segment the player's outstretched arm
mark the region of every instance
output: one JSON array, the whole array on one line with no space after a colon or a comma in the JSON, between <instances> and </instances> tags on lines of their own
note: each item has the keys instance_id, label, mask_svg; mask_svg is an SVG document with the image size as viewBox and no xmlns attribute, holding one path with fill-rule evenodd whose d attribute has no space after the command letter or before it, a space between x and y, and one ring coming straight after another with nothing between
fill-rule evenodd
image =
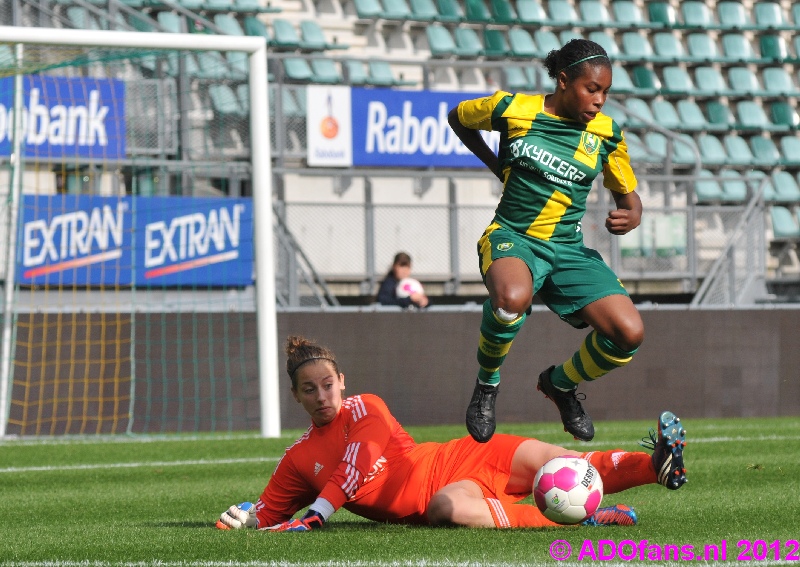
<instances>
[{"instance_id":1,"label":"player's outstretched arm","mask_svg":"<svg viewBox=\"0 0 800 567\"><path fill-rule=\"evenodd\" d=\"M217 521L216 526L219 529L225 530L247 528L258 528L258 523L256 515L256 506L250 502L244 502L237 505L232 505L229 509L222 513L219 520Z\"/></svg>"}]
</instances>

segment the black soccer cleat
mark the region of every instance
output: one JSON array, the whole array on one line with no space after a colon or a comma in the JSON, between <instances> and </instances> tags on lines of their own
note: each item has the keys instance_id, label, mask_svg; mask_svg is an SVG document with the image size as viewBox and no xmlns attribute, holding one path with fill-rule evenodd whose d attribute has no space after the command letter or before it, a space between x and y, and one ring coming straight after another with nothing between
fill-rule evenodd
<instances>
[{"instance_id":1,"label":"black soccer cleat","mask_svg":"<svg viewBox=\"0 0 800 567\"><path fill-rule=\"evenodd\" d=\"M499 390L499 386L494 386L484 385L477 381L466 414L466 423L467 429L474 440L480 443L486 443L491 439L495 431L496 426L495 415L495 407L496 397Z\"/></svg>"},{"instance_id":2,"label":"black soccer cleat","mask_svg":"<svg viewBox=\"0 0 800 567\"><path fill-rule=\"evenodd\" d=\"M565 431L573 435L576 440L591 441L594 436L594 427L591 419L584 411L580 402L577 398L575 390L567 392L560 390L553 385L551 379L551 373L556 366L551 366L539 375L537 389L554 402L558 409Z\"/></svg>"},{"instance_id":3,"label":"black soccer cleat","mask_svg":"<svg viewBox=\"0 0 800 567\"><path fill-rule=\"evenodd\" d=\"M658 436L652 428L649 433L649 439L644 438L640 444L645 447L653 450L652 458L658 482L670 490L677 490L687 481L683 458L683 449L686 444L685 439L686 430L682 426L679 418L669 411L663 411L660 416L658 422Z\"/></svg>"}]
</instances>

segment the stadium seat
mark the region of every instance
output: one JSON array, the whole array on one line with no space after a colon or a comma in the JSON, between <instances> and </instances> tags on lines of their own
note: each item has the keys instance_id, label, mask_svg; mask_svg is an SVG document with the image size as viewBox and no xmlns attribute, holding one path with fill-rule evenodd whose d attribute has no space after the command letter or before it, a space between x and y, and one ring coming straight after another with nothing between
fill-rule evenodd
<instances>
[{"instance_id":1,"label":"stadium seat","mask_svg":"<svg viewBox=\"0 0 800 567\"><path fill-rule=\"evenodd\" d=\"M412 19L412 13L411 9L405 0L382 0L382 16L384 19L395 20L407 20Z\"/></svg>"},{"instance_id":2,"label":"stadium seat","mask_svg":"<svg viewBox=\"0 0 800 567\"><path fill-rule=\"evenodd\" d=\"M788 45L786 41L782 36L773 34L761 34L759 39L761 54L761 59L770 61L781 62L790 59L790 54Z\"/></svg>"},{"instance_id":3,"label":"stadium seat","mask_svg":"<svg viewBox=\"0 0 800 567\"><path fill-rule=\"evenodd\" d=\"M689 165L693 165L699 160L695 154L695 150L699 150L693 138L687 134L681 134L677 140L673 140L673 154L672 159L674 164Z\"/></svg>"},{"instance_id":4,"label":"stadium seat","mask_svg":"<svg viewBox=\"0 0 800 567\"><path fill-rule=\"evenodd\" d=\"M578 7L581 19L580 25L585 29L599 28L613 28L615 24L608 10L604 4L598 0L580 0Z\"/></svg>"},{"instance_id":5,"label":"stadium seat","mask_svg":"<svg viewBox=\"0 0 800 567\"><path fill-rule=\"evenodd\" d=\"M622 34L621 41L622 51L626 60L647 61L653 59L653 50L648 38L636 31L630 31Z\"/></svg>"},{"instance_id":6,"label":"stadium seat","mask_svg":"<svg viewBox=\"0 0 800 567\"><path fill-rule=\"evenodd\" d=\"M439 13L439 20L447 22L460 22L465 20L465 14L460 4L455 0L437 0L437 4Z\"/></svg>"},{"instance_id":7,"label":"stadium seat","mask_svg":"<svg viewBox=\"0 0 800 567\"><path fill-rule=\"evenodd\" d=\"M676 66L668 66L663 69L663 85L661 90L661 94L668 95L675 95L688 96L694 94L697 90L687 70L682 67Z\"/></svg>"},{"instance_id":8,"label":"stadium seat","mask_svg":"<svg viewBox=\"0 0 800 567\"><path fill-rule=\"evenodd\" d=\"M795 28L788 22L780 4L776 2L770 2L760 1L753 4L753 12L756 26L761 29L778 30L792 30Z\"/></svg>"},{"instance_id":9,"label":"stadium seat","mask_svg":"<svg viewBox=\"0 0 800 567\"><path fill-rule=\"evenodd\" d=\"M534 58L539 52L539 51L532 37L528 31L520 27L514 27L509 30L508 37L512 56L520 58Z\"/></svg>"},{"instance_id":10,"label":"stadium seat","mask_svg":"<svg viewBox=\"0 0 800 567\"><path fill-rule=\"evenodd\" d=\"M647 3L650 23L659 24L664 27L669 28L673 28L681 26L675 9L669 2L661 1L652 1Z\"/></svg>"},{"instance_id":11,"label":"stadium seat","mask_svg":"<svg viewBox=\"0 0 800 567\"><path fill-rule=\"evenodd\" d=\"M781 239L795 239L800 238L800 227L797 219L787 207L776 205L770 206L770 217L772 225L773 237Z\"/></svg>"},{"instance_id":12,"label":"stadium seat","mask_svg":"<svg viewBox=\"0 0 800 567\"><path fill-rule=\"evenodd\" d=\"M415 80L406 80L401 76L396 78L389 62L378 60L371 60L368 65L369 73L369 79L371 84L382 86L412 86L417 84Z\"/></svg>"},{"instance_id":13,"label":"stadium seat","mask_svg":"<svg viewBox=\"0 0 800 567\"><path fill-rule=\"evenodd\" d=\"M630 157L633 162L650 163L655 163L661 161L663 161L656 156L652 155L643 140L636 134L627 130L625 133L625 137L628 147L628 152Z\"/></svg>"},{"instance_id":14,"label":"stadium seat","mask_svg":"<svg viewBox=\"0 0 800 567\"><path fill-rule=\"evenodd\" d=\"M718 69L710 66L700 66L695 69L695 85L698 85L698 91L695 95L710 96L727 96L737 94L729 88L724 78Z\"/></svg>"},{"instance_id":15,"label":"stadium seat","mask_svg":"<svg viewBox=\"0 0 800 567\"><path fill-rule=\"evenodd\" d=\"M739 62L743 63L758 62L760 59L756 54L749 40L742 33L728 33L723 35L721 40L724 57L727 62Z\"/></svg>"},{"instance_id":16,"label":"stadium seat","mask_svg":"<svg viewBox=\"0 0 800 567\"><path fill-rule=\"evenodd\" d=\"M775 193L775 202L783 203L800 204L800 188L796 180L792 174L784 170L779 170L772 173L772 183Z\"/></svg>"},{"instance_id":17,"label":"stadium seat","mask_svg":"<svg viewBox=\"0 0 800 567\"><path fill-rule=\"evenodd\" d=\"M754 28L747 11L743 5L737 1L724 1L717 4L717 14L720 27L726 29L749 30Z\"/></svg>"},{"instance_id":18,"label":"stadium seat","mask_svg":"<svg viewBox=\"0 0 800 567\"><path fill-rule=\"evenodd\" d=\"M68 19L74 28L85 30L98 30L103 29L94 15L89 13L87 9L81 6L69 6L66 11Z\"/></svg>"},{"instance_id":19,"label":"stadium seat","mask_svg":"<svg viewBox=\"0 0 800 567\"><path fill-rule=\"evenodd\" d=\"M459 54L459 51L449 30L445 27L439 24L435 24L426 27L426 34L432 57L447 57Z\"/></svg>"},{"instance_id":20,"label":"stadium seat","mask_svg":"<svg viewBox=\"0 0 800 567\"><path fill-rule=\"evenodd\" d=\"M762 106L758 103L751 100L744 100L736 103L736 114L738 118L736 125L736 129L749 130L758 130L769 131L776 129L774 124L768 118Z\"/></svg>"},{"instance_id":21,"label":"stadium seat","mask_svg":"<svg viewBox=\"0 0 800 567\"><path fill-rule=\"evenodd\" d=\"M612 88L613 92L624 94L629 93L633 93L638 91L633 83L631 78L626 69L620 63L612 63Z\"/></svg>"},{"instance_id":22,"label":"stadium seat","mask_svg":"<svg viewBox=\"0 0 800 567\"><path fill-rule=\"evenodd\" d=\"M242 80L246 78L246 74L237 73L231 69L226 60L220 52L198 52L196 55L198 69L197 78L216 80Z\"/></svg>"},{"instance_id":23,"label":"stadium seat","mask_svg":"<svg viewBox=\"0 0 800 567\"><path fill-rule=\"evenodd\" d=\"M754 156L746 140L742 137L734 133L731 133L724 136L723 140L723 144L729 159L728 163L732 165L749 165L755 162Z\"/></svg>"},{"instance_id":24,"label":"stadium seat","mask_svg":"<svg viewBox=\"0 0 800 567\"><path fill-rule=\"evenodd\" d=\"M796 2L791 2L791 16L796 28L800 27L800 4ZM800 52L798 52L798 56L800 56Z\"/></svg>"},{"instance_id":25,"label":"stadium seat","mask_svg":"<svg viewBox=\"0 0 800 567\"><path fill-rule=\"evenodd\" d=\"M548 12L549 18L548 25L555 27L572 27L577 24L580 19L572 4L567 0L549 0L548 5Z\"/></svg>"},{"instance_id":26,"label":"stadium seat","mask_svg":"<svg viewBox=\"0 0 800 567\"><path fill-rule=\"evenodd\" d=\"M311 60L311 67L313 72L312 81L316 83L331 84L338 84L343 82L341 73L333 60L325 58L326 59L315 59Z\"/></svg>"},{"instance_id":27,"label":"stadium seat","mask_svg":"<svg viewBox=\"0 0 800 567\"><path fill-rule=\"evenodd\" d=\"M712 62L720 60L722 57L716 40L709 33L692 33L686 36L686 41L690 59L695 62Z\"/></svg>"},{"instance_id":28,"label":"stadium seat","mask_svg":"<svg viewBox=\"0 0 800 567\"><path fill-rule=\"evenodd\" d=\"M700 28L704 30L713 29L716 25L713 15L705 2L697 0L687 0L680 3L680 7L683 21L683 27L688 28Z\"/></svg>"},{"instance_id":29,"label":"stadium seat","mask_svg":"<svg viewBox=\"0 0 800 567\"><path fill-rule=\"evenodd\" d=\"M695 195L699 203L712 202L718 202L722 200L723 194L721 186L718 180L714 179L715 174L709 170L705 169L701 169L699 173L700 178L695 183Z\"/></svg>"},{"instance_id":30,"label":"stadium seat","mask_svg":"<svg viewBox=\"0 0 800 567\"><path fill-rule=\"evenodd\" d=\"M300 48L301 39L298 32L295 28L292 23L285 19L277 18L272 20L272 28L273 32L270 44L271 47L277 50L295 50Z\"/></svg>"},{"instance_id":31,"label":"stadium seat","mask_svg":"<svg viewBox=\"0 0 800 567\"><path fill-rule=\"evenodd\" d=\"M634 97L627 97L624 103L628 117L627 123L629 128L644 128L653 125L656 121L649 105L642 99Z\"/></svg>"},{"instance_id":32,"label":"stadium seat","mask_svg":"<svg viewBox=\"0 0 800 567\"><path fill-rule=\"evenodd\" d=\"M794 38L792 43L793 43L795 53L794 57L790 57L789 62L796 64L800 63L800 34L796 34Z\"/></svg>"},{"instance_id":33,"label":"stadium seat","mask_svg":"<svg viewBox=\"0 0 800 567\"><path fill-rule=\"evenodd\" d=\"M719 176L721 180L720 184L722 189L722 200L731 203L741 203L747 200L748 192L747 185L743 178L741 173L732 169L722 168L719 172Z\"/></svg>"},{"instance_id":34,"label":"stadium seat","mask_svg":"<svg viewBox=\"0 0 800 567\"><path fill-rule=\"evenodd\" d=\"M232 0L205 0L203 7L205 11L211 11L230 12L233 8L233 4Z\"/></svg>"},{"instance_id":35,"label":"stadium seat","mask_svg":"<svg viewBox=\"0 0 800 567\"><path fill-rule=\"evenodd\" d=\"M727 104L717 100L711 100L706 105L706 109L710 125L716 130L727 130L734 129L736 121L731 109Z\"/></svg>"},{"instance_id":36,"label":"stadium seat","mask_svg":"<svg viewBox=\"0 0 800 567\"><path fill-rule=\"evenodd\" d=\"M632 0L613 0L611 6L614 19L618 28L648 28L661 27L661 24L653 24L645 19L638 5Z\"/></svg>"},{"instance_id":37,"label":"stadium seat","mask_svg":"<svg viewBox=\"0 0 800 567\"><path fill-rule=\"evenodd\" d=\"M643 65L636 65L632 71L632 76L633 82L639 92L642 94L656 95L661 88L661 83L653 70Z\"/></svg>"},{"instance_id":38,"label":"stadium seat","mask_svg":"<svg viewBox=\"0 0 800 567\"><path fill-rule=\"evenodd\" d=\"M588 34L588 39L600 45L606 52L611 60L619 59L621 52L614 38L606 31L593 31Z\"/></svg>"},{"instance_id":39,"label":"stadium seat","mask_svg":"<svg viewBox=\"0 0 800 567\"><path fill-rule=\"evenodd\" d=\"M554 32L544 29L537 29L534 33L534 40L539 49L539 53L541 57L545 57L551 50L560 49L562 44Z\"/></svg>"},{"instance_id":40,"label":"stadium seat","mask_svg":"<svg viewBox=\"0 0 800 567\"><path fill-rule=\"evenodd\" d=\"M484 47L484 55L489 58L504 58L512 55L511 47L503 31L499 29L488 28L484 28L483 33L484 39L483 43Z\"/></svg>"},{"instance_id":41,"label":"stadium seat","mask_svg":"<svg viewBox=\"0 0 800 567\"><path fill-rule=\"evenodd\" d=\"M800 137L790 135L780 138L781 162L784 165L792 167L796 167L800 166Z\"/></svg>"},{"instance_id":42,"label":"stadium seat","mask_svg":"<svg viewBox=\"0 0 800 567\"><path fill-rule=\"evenodd\" d=\"M244 19L244 30L247 36L265 37L270 43L271 39L268 29L261 20L254 16L246 16Z\"/></svg>"},{"instance_id":43,"label":"stadium seat","mask_svg":"<svg viewBox=\"0 0 800 567\"><path fill-rule=\"evenodd\" d=\"M659 32L653 35L653 44L656 60L662 62L678 62L686 60L687 56L686 52L680 39L670 32Z\"/></svg>"},{"instance_id":44,"label":"stadium seat","mask_svg":"<svg viewBox=\"0 0 800 567\"><path fill-rule=\"evenodd\" d=\"M484 49L476 30L472 28L461 27L457 27L454 32L454 38L461 57L477 57L483 54Z\"/></svg>"},{"instance_id":45,"label":"stadium seat","mask_svg":"<svg viewBox=\"0 0 800 567\"><path fill-rule=\"evenodd\" d=\"M439 14L435 4L433 0L409 0L409 5L411 12L409 19L425 22L432 22L438 20Z\"/></svg>"},{"instance_id":46,"label":"stadium seat","mask_svg":"<svg viewBox=\"0 0 800 567\"><path fill-rule=\"evenodd\" d=\"M782 67L769 67L762 70L762 75L765 93L770 96L791 97L795 97L800 96L800 92L797 88L788 72Z\"/></svg>"},{"instance_id":47,"label":"stadium seat","mask_svg":"<svg viewBox=\"0 0 800 567\"><path fill-rule=\"evenodd\" d=\"M522 67L515 65L504 65L503 69L505 81L505 88L511 92L528 91L532 90L534 87Z\"/></svg>"},{"instance_id":48,"label":"stadium seat","mask_svg":"<svg viewBox=\"0 0 800 567\"><path fill-rule=\"evenodd\" d=\"M559 32L558 36L561 46L565 45L573 39L583 39L583 35L578 31L571 29L566 29Z\"/></svg>"},{"instance_id":49,"label":"stadium seat","mask_svg":"<svg viewBox=\"0 0 800 567\"><path fill-rule=\"evenodd\" d=\"M545 23L548 18L546 13L539 0L517 0L517 14L521 23L539 25Z\"/></svg>"},{"instance_id":50,"label":"stadium seat","mask_svg":"<svg viewBox=\"0 0 800 567\"><path fill-rule=\"evenodd\" d=\"M183 18L175 13L164 11L158 13L156 16L156 20L165 32L172 33L181 33L185 31L183 27Z\"/></svg>"},{"instance_id":51,"label":"stadium seat","mask_svg":"<svg viewBox=\"0 0 800 567\"><path fill-rule=\"evenodd\" d=\"M242 36L245 35L243 28L237 19L233 16L229 14L215 14L213 20L215 25L221 29L225 34L230 35Z\"/></svg>"},{"instance_id":52,"label":"stadium seat","mask_svg":"<svg viewBox=\"0 0 800 567\"><path fill-rule=\"evenodd\" d=\"M375 20L383 18L383 8L379 0L353 0L353 4L358 18L368 20Z\"/></svg>"},{"instance_id":53,"label":"stadium seat","mask_svg":"<svg viewBox=\"0 0 800 567\"><path fill-rule=\"evenodd\" d=\"M281 13L282 8L274 6L268 1L266 6L262 4L260 0L233 0L232 5L232 10L240 14L255 13Z\"/></svg>"},{"instance_id":54,"label":"stadium seat","mask_svg":"<svg viewBox=\"0 0 800 567\"><path fill-rule=\"evenodd\" d=\"M510 25L517 23L520 21L517 13L512 4L509 0L491 0L490 8L492 20L496 23Z\"/></svg>"},{"instance_id":55,"label":"stadium seat","mask_svg":"<svg viewBox=\"0 0 800 567\"><path fill-rule=\"evenodd\" d=\"M337 50L348 49L349 45L345 44L341 44L336 41L332 42L328 42L323 30L319 23L314 20L302 20L300 24L301 43L300 45L301 49L312 51Z\"/></svg>"},{"instance_id":56,"label":"stadium seat","mask_svg":"<svg viewBox=\"0 0 800 567\"><path fill-rule=\"evenodd\" d=\"M696 131L713 130L712 126L709 124L697 103L691 100L683 99L678 101L676 105L681 124L681 129L686 130Z\"/></svg>"},{"instance_id":57,"label":"stadium seat","mask_svg":"<svg viewBox=\"0 0 800 567\"><path fill-rule=\"evenodd\" d=\"M464 0L465 6L465 17L467 21L477 23L487 24L493 21L492 15L483 0Z\"/></svg>"},{"instance_id":58,"label":"stadium seat","mask_svg":"<svg viewBox=\"0 0 800 567\"><path fill-rule=\"evenodd\" d=\"M228 84L217 84L209 86L208 93L212 103L212 107L216 113L228 116L236 116L243 117L247 116L247 112L242 106L236 94Z\"/></svg>"},{"instance_id":59,"label":"stadium seat","mask_svg":"<svg viewBox=\"0 0 800 567\"><path fill-rule=\"evenodd\" d=\"M607 102L603 107L602 112L606 115L610 117L621 127L626 127L628 123L628 117L624 107L622 107L616 104L610 104Z\"/></svg>"},{"instance_id":60,"label":"stadium seat","mask_svg":"<svg viewBox=\"0 0 800 567\"><path fill-rule=\"evenodd\" d=\"M343 63L343 67L348 83L352 85L364 85L369 83L369 77L363 61L357 60L345 60Z\"/></svg>"},{"instance_id":61,"label":"stadium seat","mask_svg":"<svg viewBox=\"0 0 800 567\"><path fill-rule=\"evenodd\" d=\"M781 161L781 155L779 150L771 138L762 136L753 136L750 141L750 145L754 156L754 160L757 164L769 167L773 167L779 165Z\"/></svg>"},{"instance_id":62,"label":"stadium seat","mask_svg":"<svg viewBox=\"0 0 800 567\"><path fill-rule=\"evenodd\" d=\"M546 70L542 67L526 66L525 70L530 80L537 92L548 93L555 91L555 81L549 77Z\"/></svg>"},{"instance_id":63,"label":"stadium seat","mask_svg":"<svg viewBox=\"0 0 800 567\"><path fill-rule=\"evenodd\" d=\"M736 96L749 96L747 97L762 96L768 94L762 86L756 74L747 67L732 67L728 69L728 76L730 87L734 91Z\"/></svg>"},{"instance_id":64,"label":"stadium seat","mask_svg":"<svg viewBox=\"0 0 800 567\"><path fill-rule=\"evenodd\" d=\"M652 116L657 117L657 123L664 128L671 130L679 130L683 128L683 123L676 109L670 101L666 100L660 100L654 99L651 103Z\"/></svg>"},{"instance_id":65,"label":"stadium seat","mask_svg":"<svg viewBox=\"0 0 800 567\"><path fill-rule=\"evenodd\" d=\"M710 134L703 133L698 137L698 145L702 160L704 164L717 165L722 165L726 163L728 158L723 145L717 137Z\"/></svg>"},{"instance_id":66,"label":"stadium seat","mask_svg":"<svg viewBox=\"0 0 800 567\"><path fill-rule=\"evenodd\" d=\"M647 148L648 152L652 157L657 158L657 161L662 161L666 160L667 154L667 148L668 142L666 136L660 132L652 131L647 131L644 135L644 141Z\"/></svg>"},{"instance_id":67,"label":"stadium seat","mask_svg":"<svg viewBox=\"0 0 800 567\"><path fill-rule=\"evenodd\" d=\"M205 0L178 0L178 4L182 7L188 10L196 12L205 9ZM159 7L160 2L155 2L152 0L148 0L147 7ZM163 3L161 7L164 7Z\"/></svg>"},{"instance_id":68,"label":"stadium seat","mask_svg":"<svg viewBox=\"0 0 800 567\"><path fill-rule=\"evenodd\" d=\"M314 75L312 68L305 59L295 57L291 57L282 60L284 73L289 80L299 82L306 82L311 81Z\"/></svg>"}]
</instances>

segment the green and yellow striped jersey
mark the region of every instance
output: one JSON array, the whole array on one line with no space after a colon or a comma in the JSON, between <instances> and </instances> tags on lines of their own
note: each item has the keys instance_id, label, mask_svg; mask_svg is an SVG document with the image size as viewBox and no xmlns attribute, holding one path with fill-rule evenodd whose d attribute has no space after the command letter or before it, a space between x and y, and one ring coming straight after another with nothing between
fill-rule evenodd
<instances>
[{"instance_id":1,"label":"green and yellow striped jersey","mask_svg":"<svg viewBox=\"0 0 800 567\"><path fill-rule=\"evenodd\" d=\"M582 242L580 223L586 209L586 200L594 180L602 169L605 188L624 194L634 191L637 182L632 170L623 133L612 118L601 113L588 123L558 117L543 111L545 95L514 94L499 91L490 96L461 102L458 107L458 115L462 124L469 128L500 132L499 158L504 178L503 194L495 213L494 223L540 239L568 243Z\"/></svg>"}]
</instances>

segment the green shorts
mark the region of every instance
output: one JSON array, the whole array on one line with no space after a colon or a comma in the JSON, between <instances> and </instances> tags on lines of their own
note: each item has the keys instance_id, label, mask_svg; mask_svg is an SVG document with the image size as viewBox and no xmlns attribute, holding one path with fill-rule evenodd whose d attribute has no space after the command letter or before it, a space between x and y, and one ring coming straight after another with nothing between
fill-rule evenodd
<instances>
[{"instance_id":1,"label":"green shorts","mask_svg":"<svg viewBox=\"0 0 800 567\"><path fill-rule=\"evenodd\" d=\"M590 303L610 295L628 295L623 285L598 252L579 244L556 243L535 238L502 227L493 223L486 230L478 242L478 250L481 274L485 282L486 274L492 262L498 258L517 257L526 263L532 275L534 293L543 301L545 305L562 319L577 328L588 326L575 313Z\"/></svg>"}]
</instances>

